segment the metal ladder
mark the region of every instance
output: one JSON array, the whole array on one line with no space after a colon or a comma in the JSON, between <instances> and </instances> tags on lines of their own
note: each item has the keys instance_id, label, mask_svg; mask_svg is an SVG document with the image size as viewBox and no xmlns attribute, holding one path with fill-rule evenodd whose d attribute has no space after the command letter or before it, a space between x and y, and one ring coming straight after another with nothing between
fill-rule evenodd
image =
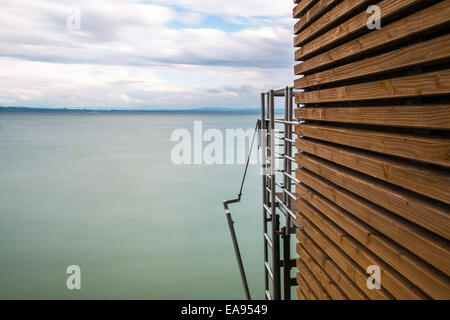
<instances>
[{"instance_id":1,"label":"metal ladder","mask_svg":"<svg viewBox=\"0 0 450 320\"><path fill-rule=\"evenodd\" d=\"M239 193L237 198L224 201L223 203L230 233L246 297L250 301L251 296L241 256L231 213L228 206L240 202L256 134L259 130L259 146L262 150L263 223L264 241L264 266L265 296L267 300L282 300L281 290L283 289L283 299L291 301L291 287L297 285L295 278L291 278L291 269L296 265L296 260L291 258L291 238L298 226L296 222L296 214L291 208L295 204L296 196L291 187L299 182L293 174L293 165L295 165L295 159L292 155L292 149L295 143L292 137L293 133L292 126L300 122L293 121L293 106L294 90L292 86L284 89L274 90L261 94L261 119L257 121L253 138ZM275 97L284 97L284 119L275 119ZM277 169L275 163L279 159L284 161L283 169ZM283 177L283 183L277 182L277 173L281 173ZM276 131L276 124L284 125L284 131ZM276 152L276 147L284 147L283 153ZM269 260L269 248L272 254L271 258L272 264ZM282 144L276 144L275 139L282 141ZM271 226L271 231L269 235L269 222ZM280 213L285 216L282 221ZM277 194L277 188L282 190ZM281 245L283 256L281 260ZM280 137L275 134L282 134ZM280 273L283 272L283 279Z\"/></svg>"},{"instance_id":2,"label":"metal ladder","mask_svg":"<svg viewBox=\"0 0 450 320\"><path fill-rule=\"evenodd\" d=\"M291 279L291 270L295 265L296 260L291 258L291 238L297 227L295 212L291 209L293 204L295 205L296 196L292 188L298 181L293 174L293 165L295 165L295 159L292 155L292 149L296 142L292 139L293 131L293 126L299 122L293 120L293 106L294 90L291 86L278 90L272 90L261 94L261 125L260 146L262 150L262 159L263 211L264 257L265 296L267 300L281 300L283 291L283 300L291 300L291 287L297 285L295 277ZM275 97L284 97L284 119L275 119ZM276 168L276 160L283 160L283 169ZM277 123L283 125L285 131L275 131ZM277 173L282 175L282 183L277 181ZM282 153L276 151L276 147L283 147ZM269 248L271 252L271 263L269 259ZM277 187L282 191L277 194ZM271 228L269 233L269 222Z\"/></svg>"}]
</instances>

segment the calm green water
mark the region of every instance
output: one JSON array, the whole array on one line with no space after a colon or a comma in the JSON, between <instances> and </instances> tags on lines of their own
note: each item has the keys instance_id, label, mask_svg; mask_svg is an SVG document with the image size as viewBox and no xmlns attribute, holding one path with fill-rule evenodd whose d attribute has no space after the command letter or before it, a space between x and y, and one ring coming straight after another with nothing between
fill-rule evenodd
<instances>
[{"instance_id":1,"label":"calm green water","mask_svg":"<svg viewBox=\"0 0 450 320\"><path fill-rule=\"evenodd\" d=\"M1 114L0 119L0 299L243 299L244 295L221 202L236 195L243 170L243 165L188 166L176 166L171 163L170 152L175 143L170 141L171 132L178 127L193 130L193 120L202 120L204 128L253 128L257 115L115 115ZM262 229L260 202L261 197L259 167L255 165L250 168L243 203L233 207L233 213L252 292L255 298L263 298ZM66 267L73 264L81 266L81 290L66 290Z\"/></svg>"}]
</instances>

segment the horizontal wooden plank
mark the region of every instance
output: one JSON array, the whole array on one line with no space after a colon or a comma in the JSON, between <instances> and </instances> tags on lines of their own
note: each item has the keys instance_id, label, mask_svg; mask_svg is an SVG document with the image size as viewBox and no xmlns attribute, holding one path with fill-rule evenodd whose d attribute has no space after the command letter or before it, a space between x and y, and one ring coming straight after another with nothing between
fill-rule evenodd
<instances>
[{"instance_id":1,"label":"horizontal wooden plank","mask_svg":"<svg viewBox=\"0 0 450 320\"><path fill-rule=\"evenodd\" d=\"M300 273L297 273L296 280L297 278L297 283L306 300L317 300L317 298L313 292L308 285L308 284L305 280Z\"/></svg>"},{"instance_id":2,"label":"horizontal wooden plank","mask_svg":"<svg viewBox=\"0 0 450 320\"><path fill-rule=\"evenodd\" d=\"M357 55L361 55L378 47L383 47L411 39L414 36L419 36L433 30L447 27L450 21L450 0L446 0L404 18L400 20L387 25L378 30L375 30L356 39L313 57L295 66L295 74L301 74L305 72L310 72L320 67L324 67L330 64L339 62L345 59L351 58ZM301 60L301 53L297 50L294 57L297 61Z\"/></svg>"},{"instance_id":3,"label":"horizontal wooden plank","mask_svg":"<svg viewBox=\"0 0 450 320\"><path fill-rule=\"evenodd\" d=\"M301 1L294 7L293 12L293 17L296 18L300 18L308 9L315 0L304 0L302 1Z\"/></svg>"},{"instance_id":4,"label":"horizontal wooden plank","mask_svg":"<svg viewBox=\"0 0 450 320\"><path fill-rule=\"evenodd\" d=\"M450 59L450 33L446 35L427 41L398 49L393 51L341 66L328 70L314 74L295 80L295 88L308 88L314 86L333 83L338 81L349 80L393 71L435 63L449 61Z\"/></svg>"},{"instance_id":5,"label":"horizontal wooden plank","mask_svg":"<svg viewBox=\"0 0 450 320\"><path fill-rule=\"evenodd\" d=\"M374 1L368 0L347 0L340 3L335 7L319 18L319 19L299 33L294 39L294 46L300 46L312 38L316 36L325 29L330 27L337 23L337 21L344 19L345 17L354 12L360 10L365 10L364 6L368 6L369 3Z\"/></svg>"},{"instance_id":6,"label":"horizontal wooden plank","mask_svg":"<svg viewBox=\"0 0 450 320\"><path fill-rule=\"evenodd\" d=\"M310 91L296 94L296 104L302 104L313 103L334 102L357 101L394 98L420 97L450 94L450 69L443 70L409 76L375 81L321 90Z\"/></svg>"},{"instance_id":7,"label":"horizontal wooden plank","mask_svg":"<svg viewBox=\"0 0 450 320\"><path fill-rule=\"evenodd\" d=\"M316 297L320 300L331 300L331 297L329 295L318 280L317 280L313 274L308 268L301 258L300 258L298 259L297 260L297 267L304 280L306 281L309 287L314 293Z\"/></svg>"},{"instance_id":8,"label":"horizontal wooden plank","mask_svg":"<svg viewBox=\"0 0 450 320\"><path fill-rule=\"evenodd\" d=\"M362 31L368 32L372 31L367 28L367 22L370 15L366 12L367 6L359 14L343 22L343 23L322 35L303 45L298 51L299 58L302 59L325 47L330 46L339 41L344 41L350 37ZM405 11L418 4L423 3L430 0L385 0L377 4L380 9L381 21L387 21L393 16ZM297 37L294 42L297 47Z\"/></svg>"},{"instance_id":9,"label":"horizontal wooden plank","mask_svg":"<svg viewBox=\"0 0 450 320\"><path fill-rule=\"evenodd\" d=\"M333 184L326 180L329 176L322 173L328 168L304 156L302 166L314 172L323 168L321 176L311 174L307 171L298 169L296 173L297 177L301 182L303 178L310 180L309 186L362 221L369 225L411 252L429 263L447 275L450 275L450 254L449 241L441 238L415 225L380 207L375 205L359 196L351 193L344 189L345 184Z\"/></svg>"},{"instance_id":10,"label":"horizontal wooden plank","mask_svg":"<svg viewBox=\"0 0 450 320\"><path fill-rule=\"evenodd\" d=\"M367 300L367 297L347 276L323 251L318 245L314 243L310 237L301 229L297 229L296 235L299 242L296 246L297 252L300 254L302 248L308 252L311 256L322 268L345 294L352 300Z\"/></svg>"},{"instance_id":11,"label":"horizontal wooden plank","mask_svg":"<svg viewBox=\"0 0 450 320\"><path fill-rule=\"evenodd\" d=\"M318 244L323 251L344 271L347 275L370 299L379 300L388 300L393 299L392 295L387 292L383 287L379 290L369 290L366 285L367 279L368 278L366 272L362 269L346 254L337 246L328 239L325 234L312 224L302 213L298 212L297 215L297 222L302 229L309 235L314 242Z\"/></svg>"},{"instance_id":12,"label":"horizontal wooden plank","mask_svg":"<svg viewBox=\"0 0 450 320\"><path fill-rule=\"evenodd\" d=\"M382 235L371 227L362 223L350 214L308 187L304 183L297 186L303 199L297 201L301 212L333 241L365 269L370 265L377 265L382 269L383 286L398 299L425 299L429 297L412 285L414 284L437 299L444 299L450 297L450 283L448 278L438 272L403 248ZM346 234L351 235L354 239L347 237Z\"/></svg>"},{"instance_id":13,"label":"horizontal wooden plank","mask_svg":"<svg viewBox=\"0 0 450 320\"><path fill-rule=\"evenodd\" d=\"M437 138L421 135L415 135L360 129L352 129L326 125L298 124L295 129L295 133L299 135L330 142L362 149L400 157L422 161L439 165L450 167L450 139Z\"/></svg>"},{"instance_id":14,"label":"horizontal wooden plank","mask_svg":"<svg viewBox=\"0 0 450 320\"><path fill-rule=\"evenodd\" d=\"M313 155L352 169L376 178L418 193L450 204L450 172L447 170L440 170L433 168L429 168L412 163L365 151L336 145L307 138L296 139L296 147L301 150ZM445 206L437 205L429 202L423 204L430 216L431 222L437 218L438 223L444 220L444 224L440 223L436 229L434 225L423 224L419 221L414 221L427 229L449 239L450 233L450 215L446 213L449 209ZM413 205L418 197L414 194L403 192L402 198L408 202Z\"/></svg>"},{"instance_id":15,"label":"horizontal wooden plank","mask_svg":"<svg viewBox=\"0 0 450 320\"><path fill-rule=\"evenodd\" d=\"M332 6L339 2L339 0L319 0L312 8L305 13L299 21L295 24L294 29L294 33L297 34L305 28L305 26L309 24L321 14L325 12Z\"/></svg>"},{"instance_id":16,"label":"horizontal wooden plank","mask_svg":"<svg viewBox=\"0 0 450 320\"><path fill-rule=\"evenodd\" d=\"M323 287L328 293L330 297L334 300L348 300L347 296L346 296L334 281L330 277L319 265L305 249L300 245L296 246L296 250L299 256L304 262L314 275L315 278L320 282ZM297 259L297 269L301 270L298 265L300 259Z\"/></svg>"},{"instance_id":17,"label":"horizontal wooden plank","mask_svg":"<svg viewBox=\"0 0 450 320\"><path fill-rule=\"evenodd\" d=\"M426 104L422 105L388 106L358 107L311 107L297 108L295 111L296 118L306 120L327 121L331 122L389 126L428 129L437 129L450 130L450 105L433 105Z\"/></svg>"}]
</instances>

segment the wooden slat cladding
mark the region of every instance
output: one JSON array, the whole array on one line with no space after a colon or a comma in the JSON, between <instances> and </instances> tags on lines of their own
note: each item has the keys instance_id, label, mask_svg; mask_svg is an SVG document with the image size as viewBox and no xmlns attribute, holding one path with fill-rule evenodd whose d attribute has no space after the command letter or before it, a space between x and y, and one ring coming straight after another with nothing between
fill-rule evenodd
<instances>
[{"instance_id":1,"label":"wooden slat cladding","mask_svg":"<svg viewBox=\"0 0 450 320\"><path fill-rule=\"evenodd\" d=\"M346 300L349 298L345 294L337 285L335 281L330 278L330 277L311 256L307 252L304 248L299 245L297 247L297 251L304 261L304 264L307 264L314 276L321 284L325 289L329 295L333 300ZM300 271L301 266L300 263L300 258L297 261L297 267Z\"/></svg>"},{"instance_id":2,"label":"wooden slat cladding","mask_svg":"<svg viewBox=\"0 0 450 320\"><path fill-rule=\"evenodd\" d=\"M294 7L293 14L294 18L298 18L302 16L306 11L315 1L316 0L303 0L301 1L297 1L298 4Z\"/></svg>"},{"instance_id":3,"label":"wooden slat cladding","mask_svg":"<svg viewBox=\"0 0 450 320\"><path fill-rule=\"evenodd\" d=\"M296 140L297 148L316 156L366 174L370 176L418 193L450 204L449 189L450 191L450 172L429 167L425 167L390 157L376 154L357 149L345 147L306 138ZM444 223L444 227L450 228L450 221L446 222L445 206L437 206L441 209L435 209L430 218L435 219L436 215L444 220L439 219L439 223ZM410 198L408 202L413 204L418 195L403 192L405 199ZM429 202L425 207L430 208L431 204ZM450 230L444 234L450 236Z\"/></svg>"},{"instance_id":4,"label":"wooden slat cladding","mask_svg":"<svg viewBox=\"0 0 450 320\"><path fill-rule=\"evenodd\" d=\"M301 77L295 80L295 101L298 105L294 115L301 122L295 126L297 155L296 188L297 240L298 298L303 299L450 299L450 25L450 0L433 1L421 0L319 0L311 1L295 1L294 16L300 19L294 27L295 59L300 62L293 71ZM371 4L381 8L381 30L370 30L366 25L369 14L365 11ZM381 270L381 290L370 290L366 284L369 275L365 271L374 264Z\"/></svg>"},{"instance_id":5,"label":"wooden slat cladding","mask_svg":"<svg viewBox=\"0 0 450 320\"><path fill-rule=\"evenodd\" d=\"M450 130L450 108L446 105L429 105L425 104L421 105L390 106L372 107L341 107L337 108L329 107L324 107L299 108L295 110L295 114L298 119L346 123L387 126L398 127L404 127L443 130Z\"/></svg>"},{"instance_id":6,"label":"wooden slat cladding","mask_svg":"<svg viewBox=\"0 0 450 320\"><path fill-rule=\"evenodd\" d=\"M297 154L296 161L302 161L302 166L331 182L342 187L355 194L357 194L363 198L388 210L416 224L441 236L446 239L450 239L450 214L447 206L423 197L423 198L400 188L396 188L387 183L382 182L359 173L310 156L304 158L302 154ZM331 187L332 193L335 189Z\"/></svg>"},{"instance_id":7,"label":"wooden slat cladding","mask_svg":"<svg viewBox=\"0 0 450 320\"><path fill-rule=\"evenodd\" d=\"M341 24L341 25L318 37L313 39L305 44L300 34L295 38L294 43L295 46L303 45L298 51L299 56L303 58L325 47L354 35L361 31L368 31L367 24L368 15L364 8L362 12ZM412 6L430 0L386 0L377 4L381 11L381 19L386 20L391 18L391 16L396 15L405 10L407 10ZM376 1L364 1L360 0L355 2L355 7L359 7L361 4L368 3L373 3ZM342 4L350 3L352 1L343 1ZM309 29L307 28L305 32Z\"/></svg>"},{"instance_id":8,"label":"wooden slat cladding","mask_svg":"<svg viewBox=\"0 0 450 320\"><path fill-rule=\"evenodd\" d=\"M442 95L450 94L450 70L446 69L428 73L382 80L368 82L321 90L310 91L296 94L296 104L336 102L357 101L376 100L380 99L418 97Z\"/></svg>"},{"instance_id":9,"label":"wooden slat cladding","mask_svg":"<svg viewBox=\"0 0 450 320\"><path fill-rule=\"evenodd\" d=\"M297 259L297 266L301 275L303 276L306 281L316 297L317 297L321 300L330 300L330 296L329 295L321 284L315 277L305 264L301 259Z\"/></svg>"},{"instance_id":10,"label":"wooden slat cladding","mask_svg":"<svg viewBox=\"0 0 450 320\"><path fill-rule=\"evenodd\" d=\"M318 73L295 80L295 84L296 88L308 88L314 86L322 85L340 81L349 80L377 74L395 71L411 67L446 61L450 60L450 34L406 47L402 48L369 58ZM434 47L432 51L429 50L430 47Z\"/></svg>"},{"instance_id":11,"label":"wooden slat cladding","mask_svg":"<svg viewBox=\"0 0 450 320\"><path fill-rule=\"evenodd\" d=\"M344 253L340 247L331 242L327 236L309 221L306 217L299 213L297 216L297 222L299 225L311 239L319 245L324 251L346 274L370 299L388 299L393 297L383 288L380 290L369 290L366 285L368 276L367 278L365 271L356 264L348 255Z\"/></svg>"},{"instance_id":12,"label":"wooden slat cladding","mask_svg":"<svg viewBox=\"0 0 450 320\"><path fill-rule=\"evenodd\" d=\"M301 255L300 247L303 247L314 259L327 273L330 277L349 298L353 300L367 300L368 298L343 271L337 265L333 260L328 257L325 253L302 229L298 229L296 234L299 241L297 245L297 252Z\"/></svg>"},{"instance_id":13,"label":"wooden slat cladding","mask_svg":"<svg viewBox=\"0 0 450 320\"><path fill-rule=\"evenodd\" d=\"M317 300L317 297L311 289L308 284L305 280L303 276L299 273L297 273L297 283L298 283L301 294L302 298L303 297L307 300Z\"/></svg>"},{"instance_id":14,"label":"wooden slat cladding","mask_svg":"<svg viewBox=\"0 0 450 320\"><path fill-rule=\"evenodd\" d=\"M324 15L310 26L303 31L295 37L294 42L294 46L299 46L303 44L310 39L324 30L331 25L336 24L336 20L339 19L338 21L353 11L357 10L361 8L365 5L376 2L372 0L346 0L348 1L343 1L338 5Z\"/></svg>"},{"instance_id":15,"label":"wooden slat cladding","mask_svg":"<svg viewBox=\"0 0 450 320\"><path fill-rule=\"evenodd\" d=\"M309 10L308 10L296 24L294 27L294 32L297 34L301 31L315 19L320 15L325 12L331 7L336 4L339 3L339 0L320 0Z\"/></svg>"},{"instance_id":16,"label":"wooden slat cladding","mask_svg":"<svg viewBox=\"0 0 450 320\"><path fill-rule=\"evenodd\" d=\"M305 199L300 199L298 204L304 214L310 216L315 214L322 219L320 225L325 226L323 215L327 217L341 227L345 232L341 231L340 233L336 231L329 233L331 238L341 235L338 238L343 249L354 250L353 256L355 260L361 259L361 255L364 251L364 245L367 249L367 252L371 251L379 257L382 261L378 260L377 256L371 256L372 261L377 262L371 264L376 264L389 270L390 275L385 276L387 281L392 283L385 284L386 288L399 298L405 298L409 299L418 298L423 298L424 296L421 292L416 290L401 276L395 276L395 272L385 265L383 261L387 260L391 261L392 268L403 274L412 284L416 284L424 292L435 298L445 298L449 293L449 283L448 278L441 273L433 272L433 268L426 264L415 256L382 234L356 218L346 211L334 204L330 200L326 199L305 185L302 185L297 188ZM360 263L367 268L370 264L363 261ZM350 235L360 243L347 239ZM313 210L312 205L320 209L320 215L318 210ZM346 231L349 236L344 237ZM343 246L348 246L354 249L350 249ZM306 206L311 202L311 207ZM371 253L366 253L369 257Z\"/></svg>"},{"instance_id":17,"label":"wooden slat cladding","mask_svg":"<svg viewBox=\"0 0 450 320\"><path fill-rule=\"evenodd\" d=\"M312 57L295 67L295 74L299 75L305 72L309 72L320 67L324 67L330 64L342 62L343 59L350 59L356 56L361 56L376 49L413 39L425 35L429 36L433 30L450 28L450 1L444 1L406 17L406 18L384 26L380 29L371 32L323 53ZM294 58L298 61L302 60L301 53L297 51Z\"/></svg>"},{"instance_id":18,"label":"wooden slat cladding","mask_svg":"<svg viewBox=\"0 0 450 320\"><path fill-rule=\"evenodd\" d=\"M404 220L384 209L376 206L367 201L348 192L318 177L315 177L307 172L301 170L297 172L297 176L300 180L305 178L311 180L314 184L315 190L320 189L320 193L338 205L383 234L439 269L446 274L450 274L449 251L450 249L447 240L441 239L426 231Z\"/></svg>"},{"instance_id":19,"label":"wooden slat cladding","mask_svg":"<svg viewBox=\"0 0 450 320\"><path fill-rule=\"evenodd\" d=\"M411 283L386 264L362 245L355 240L347 236L345 232L331 221L326 218L315 208L308 204L304 199L299 199L298 205L303 215L307 217L310 221L320 228L328 237L332 241L341 248L344 252L353 257L354 261L361 266L364 270L371 265L377 265L381 267L382 272L382 276L385 280L382 285L393 294L397 299L423 299L428 297L424 293L419 290ZM310 196L315 198L311 192ZM301 190L307 190L305 187Z\"/></svg>"},{"instance_id":20,"label":"wooden slat cladding","mask_svg":"<svg viewBox=\"0 0 450 320\"><path fill-rule=\"evenodd\" d=\"M429 137L425 135L418 135L369 130L365 129L355 129L344 127L326 125L302 124L296 126L296 134L316 139L353 147L381 153L397 156L409 159L417 160L450 167L450 139L438 137Z\"/></svg>"}]
</instances>

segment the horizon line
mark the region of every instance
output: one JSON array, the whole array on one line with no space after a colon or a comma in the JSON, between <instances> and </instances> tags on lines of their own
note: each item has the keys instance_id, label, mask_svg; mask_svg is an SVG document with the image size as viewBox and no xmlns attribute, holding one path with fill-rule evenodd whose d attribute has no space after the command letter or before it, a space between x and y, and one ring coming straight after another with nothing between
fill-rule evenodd
<instances>
[{"instance_id":1,"label":"horizon line","mask_svg":"<svg viewBox=\"0 0 450 320\"><path fill-rule=\"evenodd\" d=\"M246 113L253 114L261 112L260 108L228 108L216 107L218 108L210 107L199 108L179 109L103 109L81 108L59 108L37 107L22 107L0 106L0 113L16 112L17 113Z\"/></svg>"}]
</instances>

